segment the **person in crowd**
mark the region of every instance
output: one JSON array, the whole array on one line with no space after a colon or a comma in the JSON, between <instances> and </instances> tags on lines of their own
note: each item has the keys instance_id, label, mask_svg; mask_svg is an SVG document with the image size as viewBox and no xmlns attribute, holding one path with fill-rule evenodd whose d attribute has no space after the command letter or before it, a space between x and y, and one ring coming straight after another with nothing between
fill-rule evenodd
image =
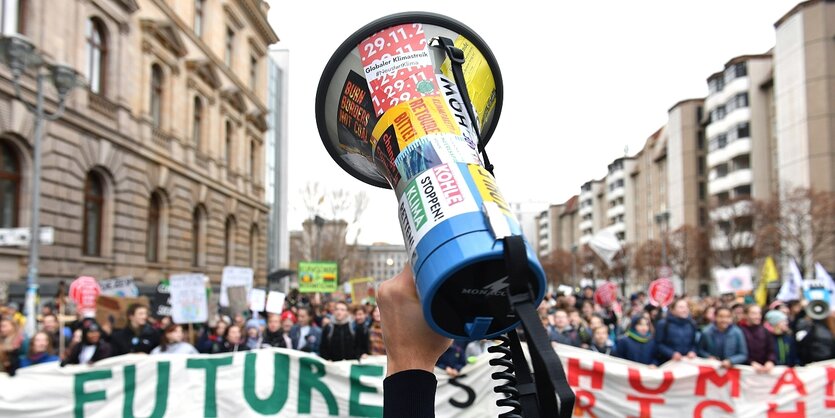
<instances>
[{"instance_id":1,"label":"person in crowd","mask_svg":"<svg viewBox=\"0 0 835 418\"><path fill-rule=\"evenodd\" d=\"M568 315L566 311L562 309L558 309L553 315L553 327L549 333L549 340L555 343L564 344L579 347L580 345L580 340L577 331L570 325Z\"/></svg>"},{"instance_id":2,"label":"person in crowd","mask_svg":"<svg viewBox=\"0 0 835 418\"><path fill-rule=\"evenodd\" d=\"M334 306L332 322L323 328L322 333L322 341L320 347L320 355L323 359L334 361L355 359L359 359L358 346L356 336L356 332L348 314L348 305L344 302L335 302Z\"/></svg>"},{"instance_id":3,"label":"person in crowd","mask_svg":"<svg viewBox=\"0 0 835 418\"><path fill-rule=\"evenodd\" d=\"M584 300L581 305L580 312L581 317L587 322L590 322L592 317L595 314L593 301L588 300Z\"/></svg>"},{"instance_id":4,"label":"person in crowd","mask_svg":"<svg viewBox=\"0 0 835 418\"><path fill-rule=\"evenodd\" d=\"M98 361L111 357L114 353L111 344L104 340L101 327L93 319L82 324L81 330L82 332L81 341L72 345L68 354L61 365L74 364L92 364Z\"/></svg>"},{"instance_id":5,"label":"person in crowd","mask_svg":"<svg viewBox=\"0 0 835 418\"><path fill-rule=\"evenodd\" d=\"M673 303L672 308L666 318L658 322L655 328L656 353L659 363L662 364L670 360L678 361L685 357L692 359L696 357L697 328L690 316L690 308L686 299L678 299Z\"/></svg>"},{"instance_id":6,"label":"person in crowd","mask_svg":"<svg viewBox=\"0 0 835 418\"><path fill-rule=\"evenodd\" d=\"M733 315L733 320L734 324L738 324L745 321L746 317L746 306L742 303L736 303L731 306L731 308Z\"/></svg>"},{"instance_id":7,"label":"person in crowd","mask_svg":"<svg viewBox=\"0 0 835 418\"><path fill-rule=\"evenodd\" d=\"M614 344L609 338L609 328L603 325L594 328L593 333L593 337L589 348L592 351L608 355L613 354L614 348Z\"/></svg>"},{"instance_id":8,"label":"person in crowd","mask_svg":"<svg viewBox=\"0 0 835 418\"><path fill-rule=\"evenodd\" d=\"M770 371L773 367L776 359L773 347L773 339L762 324L762 312L759 304L747 305L744 309L745 315L745 319L738 323L745 337L748 349L748 358L746 362L752 366L757 372L766 373Z\"/></svg>"},{"instance_id":9,"label":"person in crowd","mask_svg":"<svg viewBox=\"0 0 835 418\"><path fill-rule=\"evenodd\" d=\"M711 325L715 322L715 314L716 308L713 306L706 306L703 311L699 319L698 324L701 331Z\"/></svg>"},{"instance_id":10,"label":"person in crowd","mask_svg":"<svg viewBox=\"0 0 835 418\"><path fill-rule=\"evenodd\" d=\"M581 317L580 312L572 309L569 313L569 323L577 332L578 338L580 343L580 347L585 348L589 348L592 342L592 331L593 327ZM592 319L596 316L593 314Z\"/></svg>"},{"instance_id":11,"label":"person in crowd","mask_svg":"<svg viewBox=\"0 0 835 418\"><path fill-rule=\"evenodd\" d=\"M245 343L240 325L232 324L226 330L224 337L223 343L217 352L226 353L244 351L248 351L249 347Z\"/></svg>"},{"instance_id":12,"label":"person in crowd","mask_svg":"<svg viewBox=\"0 0 835 418\"><path fill-rule=\"evenodd\" d=\"M480 355L488 352L487 349L494 344L490 340L482 339L472 341L467 344L465 350L465 356L468 363L474 363Z\"/></svg>"},{"instance_id":13,"label":"person in crowd","mask_svg":"<svg viewBox=\"0 0 835 418\"><path fill-rule=\"evenodd\" d=\"M249 350L253 350L261 348L263 341L261 333L260 327L257 322L251 320L247 322L245 330L246 339L245 343Z\"/></svg>"},{"instance_id":14,"label":"person in crowd","mask_svg":"<svg viewBox=\"0 0 835 418\"><path fill-rule=\"evenodd\" d=\"M748 346L745 337L739 327L733 324L733 315L730 309L726 307L720 307L716 311L714 324L708 325L702 334L698 344L698 356L720 361L723 368L730 368L735 365L744 364L747 362L749 355Z\"/></svg>"},{"instance_id":15,"label":"person in crowd","mask_svg":"<svg viewBox=\"0 0 835 418\"><path fill-rule=\"evenodd\" d=\"M150 354L154 355L163 354L198 354L197 349L189 343L184 341L184 332L182 326L177 324L171 323L163 330L160 345L151 350Z\"/></svg>"},{"instance_id":16,"label":"person in crowd","mask_svg":"<svg viewBox=\"0 0 835 418\"><path fill-rule=\"evenodd\" d=\"M439 358L436 364L437 367L445 371L450 378L456 378L459 374L460 370L467 364L467 357L465 353L467 341L455 340Z\"/></svg>"},{"instance_id":17,"label":"person in crowd","mask_svg":"<svg viewBox=\"0 0 835 418\"><path fill-rule=\"evenodd\" d=\"M197 348L200 353L209 354L209 353L218 352L223 343L223 338L229 323L221 319L212 328L206 327L199 340L198 341Z\"/></svg>"},{"instance_id":18,"label":"person in crowd","mask_svg":"<svg viewBox=\"0 0 835 418\"><path fill-rule=\"evenodd\" d=\"M114 351L118 355L133 353L142 353L149 354L153 348L159 345L159 333L148 322L148 308L140 304L131 304L127 310L128 322L125 328L115 330L110 338Z\"/></svg>"},{"instance_id":19,"label":"person in crowd","mask_svg":"<svg viewBox=\"0 0 835 418\"><path fill-rule=\"evenodd\" d=\"M370 354L368 328L369 326L367 314L362 306L358 305L353 309L354 313L353 325L354 327L356 336L357 352L360 356Z\"/></svg>"},{"instance_id":20,"label":"person in crowd","mask_svg":"<svg viewBox=\"0 0 835 418\"><path fill-rule=\"evenodd\" d=\"M41 330L49 336L50 340L50 344L53 349L60 347L61 339L63 339L64 347L69 346L69 341L72 335L71 331L66 327L61 327L56 315L51 313L43 315L42 319Z\"/></svg>"},{"instance_id":21,"label":"person in crowd","mask_svg":"<svg viewBox=\"0 0 835 418\"><path fill-rule=\"evenodd\" d=\"M291 329L289 334L293 348L305 352L318 353L323 331L313 322L314 315L310 307L303 306L298 309L298 322Z\"/></svg>"},{"instance_id":22,"label":"person in crowd","mask_svg":"<svg viewBox=\"0 0 835 418\"><path fill-rule=\"evenodd\" d=\"M380 312L378 307L375 307L371 315L372 321L369 330L369 347L371 355L386 355L386 349L383 338L382 326Z\"/></svg>"},{"instance_id":23,"label":"person in crowd","mask_svg":"<svg viewBox=\"0 0 835 418\"><path fill-rule=\"evenodd\" d=\"M618 340L616 346L614 354L617 357L648 365L654 365L656 356L655 349L655 341L650 331L650 320L642 315L635 315L630 322L630 326L624 336Z\"/></svg>"},{"instance_id":24,"label":"person in crowd","mask_svg":"<svg viewBox=\"0 0 835 418\"><path fill-rule=\"evenodd\" d=\"M13 375L15 371L19 366L19 357L21 353L21 348L23 344L23 334L20 330L17 322L10 317L3 317L0 321L0 371Z\"/></svg>"},{"instance_id":25,"label":"person in crowd","mask_svg":"<svg viewBox=\"0 0 835 418\"><path fill-rule=\"evenodd\" d=\"M282 325L282 320L280 314L269 313L267 317L267 325L262 342L263 346L285 348L294 348L290 336L285 334Z\"/></svg>"},{"instance_id":26,"label":"person in crowd","mask_svg":"<svg viewBox=\"0 0 835 418\"><path fill-rule=\"evenodd\" d=\"M247 320L243 313L238 312L234 314L232 319L231 324L237 325L241 331L242 330L245 329Z\"/></svg>"},{"instance_id":27,"label":"person in crowd","mask_svg":"<svg viewBox=\"0 0 835 418\"><path fill-rule=\"evenodd\" d=\"M789 322L786 313L779 309L775 309L767 312L765 316L766 326L769 330L773 343L775 358L775 365L792 367L799 364L795 340L789 328Z\"/></svg>"},{"instance_id":28,"label":"person in crowd","mask_svg":"<svg viewBox=\"0 0 835 418\"><path fill-rule=\"evenodd\" d=\"M585 286L583 289L581 294L576 298L575 309L582 311L583 310L582 305L586 302L591 303L593 309L594 299L594 295L595 289L591 286Z\"/></svg>"},{"instance_id":29,"label":"person in crowd","mask_svg":"<svg viewBox=\"0 0 835 418\"><path fill-rule=\"evenodd\" d=\"M796 338L798 355L801 365L807 365L811 363L828 360L835 358L835 319L831 316L823 319L814 319L807 317L798 320L795 334Z\"/></svg>"},{"instance_id":30,"label":"person in crowd","mask_svg":"<svg viewBox=\"0 0 835 418\"><path fill-rule=\"evenodd\" d=\"M20 361L20 366L21 368L44 363L54 362L58 362L59 358L54 352L49 335L45 331L40 331L33 336L29 343L29 348L27 354Z\"/></svg>"}]
</instances>

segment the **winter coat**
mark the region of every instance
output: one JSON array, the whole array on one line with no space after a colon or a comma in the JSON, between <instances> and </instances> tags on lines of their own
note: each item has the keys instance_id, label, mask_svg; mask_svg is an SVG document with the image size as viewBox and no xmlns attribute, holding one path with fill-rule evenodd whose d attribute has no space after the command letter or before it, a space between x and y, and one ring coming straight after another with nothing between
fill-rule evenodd
<instances>
[{"instance_id":1,"label":"winter coat","mask_svg":"<svg viewBox=\"0 0 835 418\"><path fill-rule=\"evenodd\" d=\"M676 351L682 355L686 355L690 352L695 352L698 334L696 325L689 317L683 319L672 315L658 322L656 329L655 342L656 340L656 353L659 363L663 363L670 360Z\"/></svg>"},{"instance_id":2,"label":"winter coat","mask_svg":"<svg viewBox=\"0 0 835 418\"><path fill-rule=\"evenodd\" d=\"M352 323L348 322L340 324L333 322L325 327L322 331L321 343L319 349L319 353L321 357L327 360L335 361L355 359L359 359L359 354L357 349L356 332Z\"/></svg>"},{"instance_id":3,"label":"winter coat","mask_svg":"<svg viewBox=\"0 0 835 418\"><path fill-rule=\"evenodd\" d=\"M825 321L807 318L797 322L797 330L795 334L797 342L798 356L802 365L806 365L810 363L827 360L835 358L835 341L833 341L833 335Z\"/></svg>"},{"instance_id":4,"label":"winter coat","mask_svg":"<svg viewBox=\"0 0 835 418\"><path fill-rule=\"evenodd\" d=\"M144 353L149 354L155 347L159 345L160 339L159 332L148 324L145 324L137 335L130 326L120 329L114 331L110 337L110 341L114 350L114 355L119 355L131 353Z\"/></svg>"},{"instance_id":5,"label":"winter coat","mask_svg":"<svg viewBox=\"0 0 835 418\"><path fill-rule=\"evenodd\" d=\"M800 361L798 357L797 348L794 336L792 334L788 333L778 335L771 333L770 334L773 341L775 356L775 364L792 367L799 365Z\"/></svg>"},{"instance_id":6,"label":"winter coat","mask_svg":"<svg viewBox=\"0 0 835 418\"><path fill-rule=\"evenodd\" d=\"M322 337L322 329L317 326L313 323L311 323L310 328L305 338L305 345L300 350L301 326L297 324L292 327L289 335L292 341L293 348L304 352L317 353L318 355Z\"/></svg>"},{"instance_id":7,"label":"winter coat","mask_svg":"<svg viewBox=\"0 0 835 418\"><path fill-rule=\"evenodd\" d=\"M589 349L594 352L596 352L608 355L613 355L614 353L615 345L611 341L607 340L603 347L597 345L595 342L591 342Z\"/></svg>"},{"instance_id":8,"label":"winter coat","mask_svg":"<svg viewBox=\"0 0 835 418\"><path fill-rule=\"evenodd\" d=\"M748 349L748 358L747 363L758 362L756 363L764 364L769 361L774 362L776 361L773 345L773 340L763 325L752 325L740 324L740 327L745 337Z\"/></svg>"},{"instance_id":9,"label":"winter coat","mask_svg":"<svg viewBox=\"0 0 835 418\"><path fill-rule=\"evenodd\" d=\"M639 363L649 365L656 363L656 343L652 335L640 336L634 329L630 329L625 335L617 341L614 354L617 357L633 361Z\"/></svg>"},{"instance_id":10,"label":"winter coat","mask_svg":"<svg viewBox=\"0 0 835 418\"><path fill-rule=\"evenodd\" d=\"M717 336L720 332L715 325L710 325L705 328L698 343L697 354L703 358L714 357L720 360L728 360L735 365L747 363L749 356L749 352L745 336L738 326L732 325L725 331L724 347L719 347L717 341Z\"/></svg>"},{"instance_id":11,"label":"winter coat","mask_svg":"<svg viewBox=\"0 0 835 418\"><path fill-rule=\"evenodd\" d=\"M57 362L60 360L58 356L51 354L46 353L42 353L38 355L33 356L35 357L27 356L23 357L20 361L20 368L26 367L34 365L52 362Z\"/></svg>"},{"instance_id":12,"label":"winter coat","mask_svg":"<svg viewBox=\"0 0 835 418\"><path fill-rule=\"evenodd\" d=\"M571 345L571 346L580 347L580 341L578 333L571 325L569 325L561 331L556 328L557 327L552 327L549 332L549 339L560 344Z\"/></svg>"},{"instance_id":13,"label":"winter coat","mask_svg":"<svg viewBox=\"0 0 835 418\"><path fill-rule=\"evenodd\" d=\"M445 352L440 357L436 363L436 366L442 369L445 369L450 366L456 370L461 370L467 363L467 358L465 353L467 342L463 341L455 340Z\"/></svg>"},{"instance_id":14,"label":"winter coat","mask_svg":"<svg viewBox=\"0 0 835 418\"><path fill-rule=\"evenodd\" d=\"M114 355L112 345L102 339L97 344L96 350L90 360L90 363L94 363L100 360L108 358ZM78 343L71 348L70 353L64 360L61 365L63 366L67 364L80 364L79 356L80 356L84 344Z\"/></svg>"}]
</instances>

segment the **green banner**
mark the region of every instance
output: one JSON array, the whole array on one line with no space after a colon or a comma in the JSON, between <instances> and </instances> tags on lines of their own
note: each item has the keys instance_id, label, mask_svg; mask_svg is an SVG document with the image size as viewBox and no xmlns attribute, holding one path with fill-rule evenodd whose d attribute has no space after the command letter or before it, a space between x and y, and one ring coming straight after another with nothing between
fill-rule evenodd
<instances>
[{"instance_id":1,"label":"green banner","mask_svg":"<svg viewBox=\"0 0 835 418\"><path fill-rule=\"evenodd\" d=\"M298 269L299 292L304 293L324 292L325 293L335 292L338 287L338 266L336 262L317 261L319 262L300 262Z\"/></svg>"}]
</instances>

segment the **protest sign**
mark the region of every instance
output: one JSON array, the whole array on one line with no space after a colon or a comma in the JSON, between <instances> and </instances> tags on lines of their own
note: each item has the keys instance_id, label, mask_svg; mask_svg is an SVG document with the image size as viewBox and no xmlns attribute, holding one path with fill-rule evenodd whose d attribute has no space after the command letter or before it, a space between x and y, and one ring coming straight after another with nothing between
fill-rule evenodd
<instances>
[{"instance_id":1,"label":"protest sign","mask_svg":"<svg viewBox=\"0 0 835 418\"><path fill-rule=\"evenodd\" d=\"M266 300L267 295L266 290L253 288L250 292L249 297L250 310L254 312L262 312L265 310Z\"/></svg>"},{"instance_id":2,"label":"protest sign","mask_svg":"<svg viewBox=\"0 0 835 418\"><path fill-rule=\"evenodd\" d=\"M170 290L172 313L172 321L177 324L182 324L206 322L208 318L208 311L206 291L206 277L201 274L180 274L170 276Z\"/></svg>"},{"instance_id":3,"label":"protest sign","mask_svg":"<svg viewBox=\"0 0 835 418\"><path fill-rule=\"evenodd\" d=\"M753 290L752 271L750 267L744 266L728 269L716 269L715 273L718 292L721 294L743 294Z\"/></svg>"},{"instance_id":4,"label":"protest sign","mask_svg":"<svg viewBox=\"0 0 835 418\"><path fill-rule=\"evenodd\" d=\"M104 324L109 323L112 327L112 329L123 328L126 326L128 320L127 315L127 310L130 305L135 304L139 304L148 307L149 305L147 297L131 298L123 298L99 295L97 299L97 308L95 312L95 319L100 324Z\"/></svg>"},{"instance_id":5,"label":"protest sign","mask_svg":"<svg viewBox=\"0 0 835 418\"><path fill-rule=\"evenodd\" d=\"M664 307L668 306L673 300L675 296L675 291L674 286L671 280L667 278L660 278L653 281L649 286L648 293L649 300L652 305Z\"/></svg>"},{"instance_id":6,"label":"protest sign","mask_svg":"<svg viewBox=\"0 0 835 418\"><path fill-rule=\"evenodd\" d=\"M170 291L168 279L162 279L156 287L152 300L151 309L151 314L159 318L166 316L171 316L172 312L171 313Z\"/></svg>"},{"instance_id":7,"label":"protest sign","mask_svg":"<svg viewBox=\"0 0 835 418\"><path fill-rule=\"evenodd\" d=\"M229 307L229 299L227 289L233 286L241 286L245 287L245 296L252 289L254 273L252 269L247 267L225 266L222 273L221 284L220 306L225 307Z\"/></svg>"},{"instance_id":8,"label":"protest sign","mask_svg":"<svg viewBox=\"0 0 835 418\"><path fill-rule=\"evenodd\" d=\"M338 264L335 262L300 262L298 267L299 289L300 293L326 292L327 293L336 292L338 287Z\"/></svg>"},{"instance_id":9,"label":"protest sign","mask_svg":"<svg viewBox=\"0 0 835 418\"><path fill-rule=\"evenodd\" d=\"M110 279L99 280L99 284L102 295L120 297L139 297L139 292L138 288L135 284L133 277L127 276L123 277L119 277Z\"/></svg>"},{"instance_id":10,"label":"protest sign","mask_svg":"<svg viewBox=\"0 0 835 418\"><path fill-rule=\"evenodd\" d=\"M266 305L265 310L270 313L281 314L283 310L285 298L285 294L281 292L274 291L270 291L269 294Z\"/></svg>"},{"instance_id":11,"label":"protest sign","mask_svg":"<svg viewBox=\"0 0 835 418\"><path fill-rule=\"evenodd\" d=\"M227 287L228 301L229 299L228 306L231 313L233 315L244 312L249 309L248 305L249 305L247 288L243 286L233 286L228 288Z\"/></svg>"},{"instance_id":12,"label":"protest sign","mask_svg":"<svg viewBox=\"0 0 835 418\"><path fill-rule=\"evenodd\" d=\"M101 293L101 289L95 278L87 276L82 276L75 279L70 285L68 297L76 304L76 310L83 317L92 317L96 315L96 302L97 298Z\"/></svg>"}]
</instances>

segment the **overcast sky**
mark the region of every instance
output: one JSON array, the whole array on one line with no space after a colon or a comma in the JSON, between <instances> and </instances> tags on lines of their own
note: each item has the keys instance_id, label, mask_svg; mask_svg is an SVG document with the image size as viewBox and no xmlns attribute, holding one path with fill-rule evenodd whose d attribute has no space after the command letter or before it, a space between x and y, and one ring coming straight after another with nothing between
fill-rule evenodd
<instances>
[{"instance_id":1,"label":"overcast sky","mask_svg":"<svg viewBox=\"0 0 835 418\"><path fill-rule=\"evenodd\" d=\"M767 52L775 43L774 23L799 2L791 0L616 1L612 0L561 2L518 0L510 2L422 1L341 2L287 1L271 0L270 21L280 39L278 46L290 50L289 127L289 228L299 230L306 215L299 192L308 182L318 182L327 187L367 192L371 201L364 215L359 242L402 243L394 192L365 185L342 171L325 150L317 131L314 114L314 97L322 70L336 48L350 35L368 22L389 14L415 10L440 13L460 21L480 35L495 54L503 75L505 95L501 117L488 149L499 186L507 201L561 203L579 191L581 183L605 175L607 163L623 155L627 146L630 156L641 149L646 138L666 122L667 110L679 100L706 96L706 78L735 56Z\"/></svg>"}]
</instances>

